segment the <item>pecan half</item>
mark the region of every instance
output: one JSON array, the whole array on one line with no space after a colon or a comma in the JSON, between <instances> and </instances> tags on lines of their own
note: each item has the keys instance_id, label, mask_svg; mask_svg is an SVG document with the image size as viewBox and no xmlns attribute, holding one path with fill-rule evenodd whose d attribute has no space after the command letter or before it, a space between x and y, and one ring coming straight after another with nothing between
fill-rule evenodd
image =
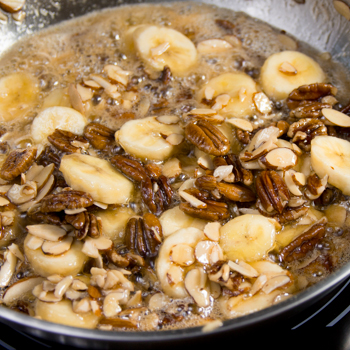
<instances>
[{"instance_id":1,"label":"pecan half","mask_svg":"<svg viewBox=\"0 0 350 350\"><path fill-rule=\"evenodd\" d=\"M82 148L88 148L89 144L85 138L79 135L77 135L69 131L64 130L56 129L53 134L49 135L48 138L49 142L59 150L63 152L72 153L81 153Z\"/></svg>"},{"instance_id":2,"label":"pecan half","mask_svg":"<svg viewBox=\"0 0 350 350\"><path fill-rule=\"evenodd\" d=\"M113 156L110 160L113 165L125 175L131 179L137 182L141 182L149 177L145 169L142 164L135 160L127 158L127 157L119 155Z\"/></svg>"},{"instance_id":3,"label":"pecan half","mask_svg":"<svg viewBox=\"0 0 350 350\"><path fill-rule=\"evenodd\" d=\"M195 182L196 186L200 189L211 191L216 190L223 196L228 199L233 201L244 202L250 202L255 200L255 195L252 190L246 187L241 186L236 184L230 184L221 182L217 182L215 177L210 175L205 175L197 178Z\"/></svg>"},{"instance_id":4,"label":"pecan half","mask_svg":"<svg viewBox=\"0 0 350 350\"><path fill-rule=\"evenodd\" d=\"M189 203L185 202L180 204L179 208L185 213L193 217L194 217L210 221L224 220L230 217L230 213L227 204L225 203L209 199L210 195L204 191L200 191L196 189L188 189L184 191L194 196L200 200L206 203L206 208L198 208L194 207Z\"/></svg>"},{"instance_id":5,"label":"pecan half","mask_svg":"<svg viewBox=\"0 0 350 350\"><path fill-rule=\"evenodd\" d=\"M216 157L213 160L215 167L226 165L232 165L233 167L232 172L234 175L234 182L241 182L245 185L248 186L252 184L253 182L253 174L250 170L243 168L243 167L237 155L231 154L227 154L229 155Z\"/></svg>"},{"instance_id":6,"label":"pecan half","mask_svg":"<svg viewBox=\"0 0 350 350\"><path fill-rule=\"evenodd\" d=\"M162 174L158 179L150 179L148 176L146 179L142 180L140 188L143 201L147 205L151 212L157 215L161 214L162 212L170 207L174 193L169 183L167 178Z\"/></svg>"},{"instance_id":7,"label":"pecan half","mask_svg":"<svg viewBox=\"0 0 350 350\"><path fill-rule=\"evenodd\" d=\"M0 176L2 179L10 181L13 180L22 173L26 172L32 164L35 158L38 149L34 148L22 149L16 149L10 152L3 164L0 171Z\"/></svg>"},{"instance_id":8,"label":"pecan half","mask_svg":"<svg viewBox=\"0 0 350 350\"><path fill-rule=\"evenodd\" d=\"M93 238L97 238L101 235L102 229L102 224L101 220L91 213L85 211L74 215L65 215L65 220L75 228L75 234L78 240L83 240L87 235Z\"/></svg>"},{"instance_id":9,"label":"pecan half","mask_svg":"<svg viewBox=\"0 0 350 350\"><path fill-rule=\"evenodd\" d=\"M125 238L124 238L127 248L135 252L145 258L145 257L152 258L157 256L159 247L163 239L162 228L160 223L157 217L151 213L147 213L142 217L136 217L130 218L126 225Z\"/></svg>"},{"instance_id":10,"label":"pecan half","mask_svg":"<svg viewBox=\"0 0 350 350\"><path fill-rule=\"evenodd\" d=\"M303 85L292 91L289 95L287 99L287 105L291 110L297 107L301 101L310 100L316 100L322 97L329 95L336 95L337 90L332 84L322 83L313 83L315 84Z\"/></svg>"},{"instance_id":11,"label":"pecan half","mask_svg":"<svg viewBox=\"0 0 350 350\"><path fill-rule=\"evenodd\" d=\"M300 235L289 244L283 248L280 254L281 259L286 262L290 262L301 258L305 256L309 251L313 250L315 246L324 236L326 231L325 226L328 220L324 217L317 222Z\"/></svg>"},{"instance_id":12,"label":"pecan half","mask_svg":"<svg viewBox=\"0 0 350 350\"><path fill-rule=\"evenodd\" d=\"M262 171L259 175L256 180L256 191L262 205L267 212L271 212L275 209L280 215L288 203L290 198L290 194L287 186L281 176L277 172L273 170L267 171Z\"/></svg>"},{"instance_id":13,"label":"pecan half","mask_svg":"<svg viewBox=\"0 0 350 350\"><path fill-rule=\"evenodd\" d=\"M47 212L58 212L67 209L78 209L88 207L93 204L93 199L90 195L86 193L81 191L71 190L64 190L58 193L49 195L44 198L41 202L40 211L44 213Z\"/></svg>"},{"instance_id":14,"label":"pecan half","mask_svg":"<svg viewBox=\"0 0 350 350\"><path fill-rule=\"evenodd\" d=\"M290 115L291 117L300 118L317 118L322 117L322 109L325 108L331 108L333 107L329 104L315 101L302 101L297 108L291 110Z\"/></svg>"},{"instance_id":15,"label":"pecan half","mask_svg":"<svg viewBox=\"0 0 350 350\"><path fill-rule=\"evenodd\" d=\"M107 127L99 123L93 122L91 122L85 127L83 135L90 143L93 147L99 150L102 150L109 146L114 144L115 139L114 138L114 131Z\"/></svg>"},{"instance_id":16,"label":"pecan half","mask_svg":"<svg viewBox=\"0 0 350 350\"><path fill-rule=\"evenodd\" d=\"M185 129L185 135L186 139L196 146L197 148L206 153L217 156L224 155L228 153L230 149L230 145L229 141L219 129L215 126L205 120L197 120L199 121L194 121L188 124Z\"/></svg>"},{"instance_id":17,"label":"pecan half","mask_svg":"<svg viewBox=\"0 0 350 350\"><path fill-rule=\"evenodd\" d=\"M287 135L288 137L292 138L292 142L296 143L298 146L306 151L310 151L311 145L310 147L311 140L317 136L323 135L327 135L327 128L322 121L317 119L313 119L307 118L309 119L302 119L297 122L293 123L289 128Z\"/></svg>"}]
</instances>

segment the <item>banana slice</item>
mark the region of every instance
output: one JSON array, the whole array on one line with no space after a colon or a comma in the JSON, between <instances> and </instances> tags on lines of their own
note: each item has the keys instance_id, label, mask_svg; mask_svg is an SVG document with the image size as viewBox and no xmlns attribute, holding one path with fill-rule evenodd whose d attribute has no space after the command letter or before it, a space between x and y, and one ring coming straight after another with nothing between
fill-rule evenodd
<instances>
[{"instance_id":1,"label":"banana slice","mask_svg":"<svg viewBox=\"0 0 350 350\"><path fill-rule=\"evenodd\" d=\"M237 259L247 261L247 262L259 260L261 259L274 247L276 230L273 222L267 218L261 215L246 214L236 217L220 228L220 245L228 259L235 261Z\"/></svg>"},{"instance_id":2,"label":"banana slice","mask_svg":"<svg viewBox=\"0 0 350 350\"><path fill-rule=\"evenodd\" d=\"M60 255L45 255L40 247L34 250L28 247L27 243L30 238L34 236L28 234L24 241L24 252L29 262L35 273L41 276L46 277L55 274L59 274L63 276L74 275L78 274L82 269L84 265L88 258L82 251L83 243L79 241L75 240L68 251Z\"/></svg>"},{"instance_id":3,"label":"banana slice","mask_svg":"<svg viewBox=\"0 0 350 350\"><path fill-rule=\"evenodd\" d=\"M204 230L204 228L207 223L207 221L189 216L179 209L179 205L175 207L170 209L163 212L159 219L163 230L163 235L166 237L179 230L188 228L192 227L200 230Z\"/></svg>"},{"instance_id":4,"label":"banana slice","mask_svg":"<svg viewBox=\"0 0 350 350\"><path fill-rule=\"evenodd\" d=\"M84 128L87 123L86 118L79 112L72 108L59 106L47 108L37 115L33 121L31 128L31 133L33 138L36 143L42 143L46 142L48 136L54 132L56 128L72 132L72 133L82 135Z\"/></svg>"},{"instance_id":5,"label":"banana slice","mask_svg":"<svg viewBox=\"0 0 350 350\"><path fill-rule=\"evenodd\" d=\"M154 117L147 117L143 119L131 120L125 123L116 133L116 140L124 149L128 153L142 159L146 159L162 161L168 158L178 149L179 145L174 144L168 137L177 136L182 140L184 133L183 128L175 124L165 124L161 123Z\"/></svg>"},{"instance_id":6,"label":"banana slice","mask_svg":"<svg viewBox=\"0 0 350 350\"><path fill-rule=\"evenodd\" d=\"M134 211L130 208L124 207L119 207L117 208L102 210L97 212L94 214L102 220L103 235L113 241L120 240L124 237L125 229L127 222L132 216L136 215Z\"/></svg>"},{"instance_id":7,"label":"banana slice","mask_svg":"<svg viewBox=\"0 0 350 350\"><path fill-rule=\"evenodd\" d=\"M74 189L89 193L93 198L96 201L108 204L126 204L130 199L134 189L133 183L116 170L107 160L100 159L92 156L79 154L72 154L64 155L61 160L60 169L68 185Z\"/></svg>"},{"instance_id":8,"label":"banana slice","mask_svg":"<svg viewBox=\"0 0 350 350\"><path fill-rule=\"evenodd\" d=\"M322 178L328 174L328 182L342 191L346 195L350 195L350 142L336 137L328 136L318 136L311 141L311 163L313 168L317 175Z\"/></svg>"},{"instance_id":9,"label":"banana slice","mask_svg":"<svg viewBox=\"0 0 350 350\"><path fill-rule=\"evenodd\" d=\"M190 39L181 33L173 29L159 26L149 25L140 25L132 33L136 50L142 59L150 66L159 72L166 66L168 66L173 74L178 76L182 76L189 72L196 63L197 61L197 51L195 46Z\"/></svg>"},{"instance_id":10,"label":"banana slice","mask_svg":"<svg viewBox=\"0 0 350 350\"><path fill-rule=\"evenodd\" d=\"M0 121L11 121L21 116L23 116L32 109L37 104L39 89L38 81L30 75L26 73L14 73L0 79Z\"/></svg>"},{"instance_id":11,"label":"banana slice","mask_svg":"<svg viewBox=\"0 0 350 350\"><path fill-rule=\"evenodd\" d=\"M203 231L193 228L188 228L186 229L182 229L172 234L165 239L159 251L158 257L156 261L156 272L164 293L171 297L178 298L183 298L188 296L184 283L185 275L185 268L173 262L172 261L172 251L176 246L186 250L194 250L198 242L206 238Z\"/></svg>"},{"instance_id":12,"label":"banana slice","mask_svg":"<svg viewBox=\"0 0 350 350\"><path fill-rule=\"evenodd\" d=\"M302 85L316 83L321 83L325 81L326 76L319 64L307 55L296 51L283 51L269 56L261 68L260 81L263 91L271 98L277 100L285 99L289 95L291 91Z\"/></svg>"},{"instance_id":13,"label":"banana slice","mask_svg":"<svg viewBox=\"0 0 350 350\"><path fill-rule=\"evenodd\" d=\"M35 310L35 316L39 317L43 320L60 324L76 327L92 329L96 328L100 317L96 316L92 311L80 314L75 313L72 308L72 302L69 300L62 300L58 302L44 302L37 299L35 303L34 312Z\"/></svg>"},{"instance_id":14,"label":"banana slice","mask_svg":"<svg viewBox=\"0 0 350 350\"><path fill-rule=\"evenodd\" d=\"M218 106L218 113L227 117L235 117L240 118L254 113L254 107L253 96L257 91L257 86L255 81L251 77L244 73L240 72L233 73L225 73L213 78L197 93L196 98L199 102L205 98L207 89L214 91L213 98L218 102L214 106L219 104L217 97L221 95L228 95L226 101L225 100L221 106Z\"/></svg>"}]
</instances>

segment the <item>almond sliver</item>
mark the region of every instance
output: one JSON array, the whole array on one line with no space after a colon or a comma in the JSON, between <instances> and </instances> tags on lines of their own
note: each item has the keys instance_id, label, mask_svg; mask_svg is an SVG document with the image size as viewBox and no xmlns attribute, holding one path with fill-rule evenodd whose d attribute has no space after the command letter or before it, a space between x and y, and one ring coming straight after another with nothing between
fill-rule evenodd
<instances>
[{"instance_id":1,"label":"almond sliver","mask_svg":"<svg viewBox=\"0 0 350 350\"><path fill-rule=\"evenodd\" d=\"M324 108L323 110L322 108L322 113L325 118L332 123L338 126L345 127L350 127L350 117L347 115L343 113L333 109L329 108Z\"/></svg>"}]
</instances>

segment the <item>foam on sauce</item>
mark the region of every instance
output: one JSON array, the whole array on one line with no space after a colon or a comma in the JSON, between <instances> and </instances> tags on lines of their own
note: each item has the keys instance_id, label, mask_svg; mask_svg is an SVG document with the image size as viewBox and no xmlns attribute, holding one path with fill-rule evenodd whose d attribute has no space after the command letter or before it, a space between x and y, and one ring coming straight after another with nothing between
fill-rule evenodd
<instances>
[{"instance_id":1,"label":"foam on sauce","mask_svg":"<svg viewBox=\"0 0 350 350\"><path fill-rule=\"evenodd\" d=\"M268 25L241 13L206 5L185 2L160 5L125 6L90 14L84 17L68 21L21 40L3 55L0 61L0 78L16 72L26 72L37 79L39 92L34 106L29 112L12 122L2 123L7 132L2 137L2 141L7 143L10 149L30 147L33 143L30 133L31 123L41 110L54 105L71 106L67 89L70 84L81 82L92 74L102 75L107 64L116 64L126 71L131 72L127 89L121 93L121 99L113 99L99 89L93 91L93 97L85 103L85 115L88 121L99 122L116 132L126 121L153 115L182 115L194 108L206 108L195 97L195 92L213 77L226 72L243 71L258 81L261 66L269 55L286 50L299 50L314 58L328 75L328 81L338 88L337 100L344 105L350 88L349 74L335 62L325 60L321 54L309 46ZM199 61L190 74L184 77L174 77L165 85L159 78L159 73L147 68L135 53L127 34L130 27L142 24L152 24L174 28L185 35L196 45L206 39L221 38L230 43L233 47L230 53L216 53L199 56ZM327 229L328 234L325 239L303 262L302 269L299 260L288 265L298 290L317 282L333 270L326 268L334 263L337 268L349 260L348 228L330 224ZM161 329L174 329L201 325L211 319L226 319L217 302L206 308L198 307L189 296L180 300L171 300L165 308L157 311L163 318L166 311L167 319L162 325ZM249 119L255 127L264 127L286 115L286 105L273 104L274 117L264 119L254 114ZM11 233L20 247L25 233L24 226L31 222L22 213L19 218L19 228ZM174 187L178 187L193 171L193 152L188 160L185 153L178 156L188 167L188 173L173 182ZM135 199L130 205L139 216L144 213L144 205ZM148 321L140 322L139 330L154 329L148 316ZM14 277L13 281L32 274L29 266L27 272L22 267L21 274ZM153 293L144 286L144 305ZM348 202L344 197L338 204L348 210ZM153 284L154 291L160 291L159 281ZM95 152L99 157L108 159L109 155ZM272 252L270 258L278 262L277 254ZM138 286L148 283L140 278ZM26 302L30 301L26 307L31 310L31 297ZM178 204L178 198L172 205ZM146 312L145 321L150 312Z\"/></svg>"}]
</instances>

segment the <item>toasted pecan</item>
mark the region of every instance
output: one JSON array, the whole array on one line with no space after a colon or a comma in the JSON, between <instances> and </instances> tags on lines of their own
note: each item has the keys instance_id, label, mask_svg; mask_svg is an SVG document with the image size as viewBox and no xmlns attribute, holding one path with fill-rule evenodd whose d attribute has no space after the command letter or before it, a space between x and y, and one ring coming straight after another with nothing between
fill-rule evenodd
<instances>
[{"instance_id":1,"label":"toasted pecan","mask_svg":"<svg viewBox=\"0 0 350 350\"><path fill-rule=\"evenodd\" d=\"M199 121L194 121L188 124L185 129L185 133L186 139L196 146L202 151L209 154L217 156L224 155L228 153L230 149L230 145L229 141L223 133L215 126L205 120L197 120Z\"/></svg>"}]
</instances>

